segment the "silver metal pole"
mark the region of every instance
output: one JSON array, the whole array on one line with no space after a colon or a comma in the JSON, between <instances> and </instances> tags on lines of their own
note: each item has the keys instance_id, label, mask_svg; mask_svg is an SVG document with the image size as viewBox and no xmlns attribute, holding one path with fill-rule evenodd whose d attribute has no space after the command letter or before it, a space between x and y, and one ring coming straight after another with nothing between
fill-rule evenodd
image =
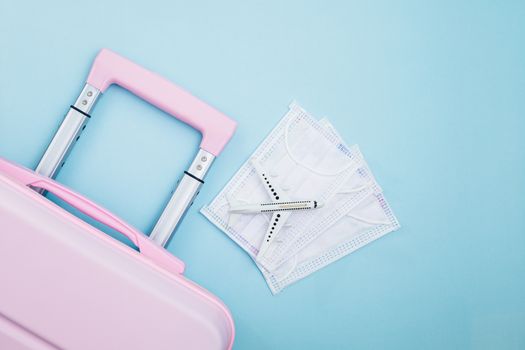
<instances>
[{"instance_id":1,"label":"silver metal pole","mask_svg":"<svg viewBox=\"0 0 525 350\"><path fill-rule=\"evenodd\" d=\"M70 108L63 121L46 150L35 170L39 174L52 178L54 178L59 170L63 165L72 148L80 136L80 134L85 127L90 117L89 113L95 104L100 94L99 90L88 84L86 84L76 101Z\"/></svg>"},{"instance_id":2,"label":"silver metal pole","mask_svg":"<svg viewBox=\"0 0 525 350\"><path fill-rule=\"evenodd\" d=\"M204 183L203 179L215 158L211 153L200 149L189 168L178 182L178 185L156 224L153 229L150 238L160 246L165 246L169 241L178 224L188 209L193 203L195 197L199 192L200 187Z\"/></svg>"}]
</instances>

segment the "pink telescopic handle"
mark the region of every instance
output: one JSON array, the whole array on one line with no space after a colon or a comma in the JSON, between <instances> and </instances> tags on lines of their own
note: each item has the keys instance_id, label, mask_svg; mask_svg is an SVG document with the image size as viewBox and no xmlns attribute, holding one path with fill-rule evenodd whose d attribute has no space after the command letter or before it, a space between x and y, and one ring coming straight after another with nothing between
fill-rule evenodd
<instances>
[{"instance_id":1,"label":"pink telescopic handle","mask_svg":"<svg viewBox=\"0 0 525 350\"><path fill-rule=\"evenodd\" d=\"M155 244L145 235L132 227L110 212L91 201L49 178L38 174L28 169L16 165L0 157L0 173L7 175L10 178L24 185L39 187L52 193L85 214L97 221L121 233L133 242L138 248L140 253L156 264L166 269L171 272L179 274L183 272L185 267L183 262L170 254L164 249Z\"/></svg>"},{"instance_id":2,"label":"pink telescopic handle","mask_svg":"<svg viewBox=\"0 0 525 350\"><path fill-rule=\"evenodd\" d=\"M156 74L107 49L102 49L95 59L87 80L87 83L98 89L103 93L111 84L116 84L126 89L162 110L188 124L202 133L201 148L215 156L219 155L223 148L231 138L236 128L236 122L207 104L171 82Z\"/></svg>"}]
</instances>

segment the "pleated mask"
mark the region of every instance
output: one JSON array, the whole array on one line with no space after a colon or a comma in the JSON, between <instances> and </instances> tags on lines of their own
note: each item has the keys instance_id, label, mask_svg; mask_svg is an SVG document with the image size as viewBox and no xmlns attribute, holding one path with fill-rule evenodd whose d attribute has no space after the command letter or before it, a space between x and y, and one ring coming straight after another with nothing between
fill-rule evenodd
<instances>
[{"instance_id":1,"label":"pleated mask","mask_svg":"<svg viewBox=\"0 0 525 350\"><path fill-rule=\"evenodd\" d=\"M236 242L255 259L260 259L274 250L274 245L281 245L288 240L288 231L311 220L315 210L283 212L277 223L271 223L271 214L262 213L241 215L230 212L233 203L244 202L258 202L300 200L307 199L322 203L328 202L344 183L358 169L360 159L349 157L347 151L340 148L338 137L322 126L297 104L292 104L289 111L211 203L200 210L204 215ZM267 230L272 224L276 224L276 229L269 239Z\"/></svg>"}]
</instances>

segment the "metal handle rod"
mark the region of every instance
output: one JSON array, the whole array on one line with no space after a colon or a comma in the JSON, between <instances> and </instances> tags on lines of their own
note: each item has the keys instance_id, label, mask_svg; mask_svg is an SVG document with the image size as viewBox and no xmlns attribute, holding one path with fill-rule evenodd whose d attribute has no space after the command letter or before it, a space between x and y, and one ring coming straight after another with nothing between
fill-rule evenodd
<instances>
[{"instance_id":1,"label":"metal handle rod","mask_svg":"<svg viewBox=\"0 0 525 350\"><path fill-rule=\"evenodd\" d=\"M54 178L60 168L63 164L88 121L90 117L89 113L95 104L101 92L87 83L76 101L70 108L56 133L47 148L35 170L39 174L52 178Z\"/></svg>"},{"instance_id":2,"label":"metal handle rod","mask_svg":"<svg viewBox=\"0 0 525 350\"><path fill-rule=\"evenodd\" d=\"M200 149L189 168L180 180L177 187L153 229L150 238L160 246L166 246L179 223L189 208L193 203L195 197L199 192L200 188L204 182L203 179L215 157L209 152Z\"/></svg>"}]
</instances>

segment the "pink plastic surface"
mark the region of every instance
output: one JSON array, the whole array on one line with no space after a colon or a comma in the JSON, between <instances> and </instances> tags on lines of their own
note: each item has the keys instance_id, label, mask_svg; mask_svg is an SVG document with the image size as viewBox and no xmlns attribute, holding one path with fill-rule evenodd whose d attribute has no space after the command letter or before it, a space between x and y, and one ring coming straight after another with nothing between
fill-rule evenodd
<instances>
[{"instance_id":1,"label":"pink plastic surface","mask_svg":"<svg viewBox=\"0 0 525 350\"><path fill-rule=\"evenodd\" d=\"M0 172L22 183L27 186L32 186L41 188L53 193L83 213L123 234L137 246L142 254L158 265L164 267L170 272L180 274L184 272L184 263L161 247L152 242L149 238L126 223L122 220L103 208L91 201L70 190L62 185L48 178L35 173L31 170L18 166L0 157Z\"/></svg>"},{"instance_id":2,"label":"pink plastic surface","mask_svg":"<svg viewBox=\"0 0 525 350\"><path fill-rule=\"evenodd\" d=\"M202 133L202 139L200 147L216 156L220 153L232 136L236 127L236 122L171 82L156 74L107 49L102 49L95 59L87 80L88 83L103 92L112 84L116 84L130 91L158 108L188 124Z\"/></svg>"},{"instance_id":3,"label":"pink plastic surface","mask_svg":"<svg viewBox=\"0 0 525 350\"><path fill-rule=\"evenodd\" d=\"M225 305L213 295L175 271L173 265L167 266L160 264L150 255L137 252L84 222L26 186L30 183L52 190L76 206L82 207L85 212L113 225L133 237L142 235L115 218L99 207L61 186L52 186L53 180L44 181L28 170L11 164L0 158L0 277L2 284L0 291L0 349L51 349L55 348L84 350L93 349L231 349L234 336L233 321Z\"/></svg>"},{"instance_id":4,"label":"pink plastic surface","mask_svg":"<svg viewBox=\"0 0 525 350\"><path fill-rule=\"evenodd\" d=\"M40 337L4 316L0 314L0 348L8 350L57 350L58 348L52 344L48 343L45 339L40 338Z\"/></svg>"}]
</instances>

